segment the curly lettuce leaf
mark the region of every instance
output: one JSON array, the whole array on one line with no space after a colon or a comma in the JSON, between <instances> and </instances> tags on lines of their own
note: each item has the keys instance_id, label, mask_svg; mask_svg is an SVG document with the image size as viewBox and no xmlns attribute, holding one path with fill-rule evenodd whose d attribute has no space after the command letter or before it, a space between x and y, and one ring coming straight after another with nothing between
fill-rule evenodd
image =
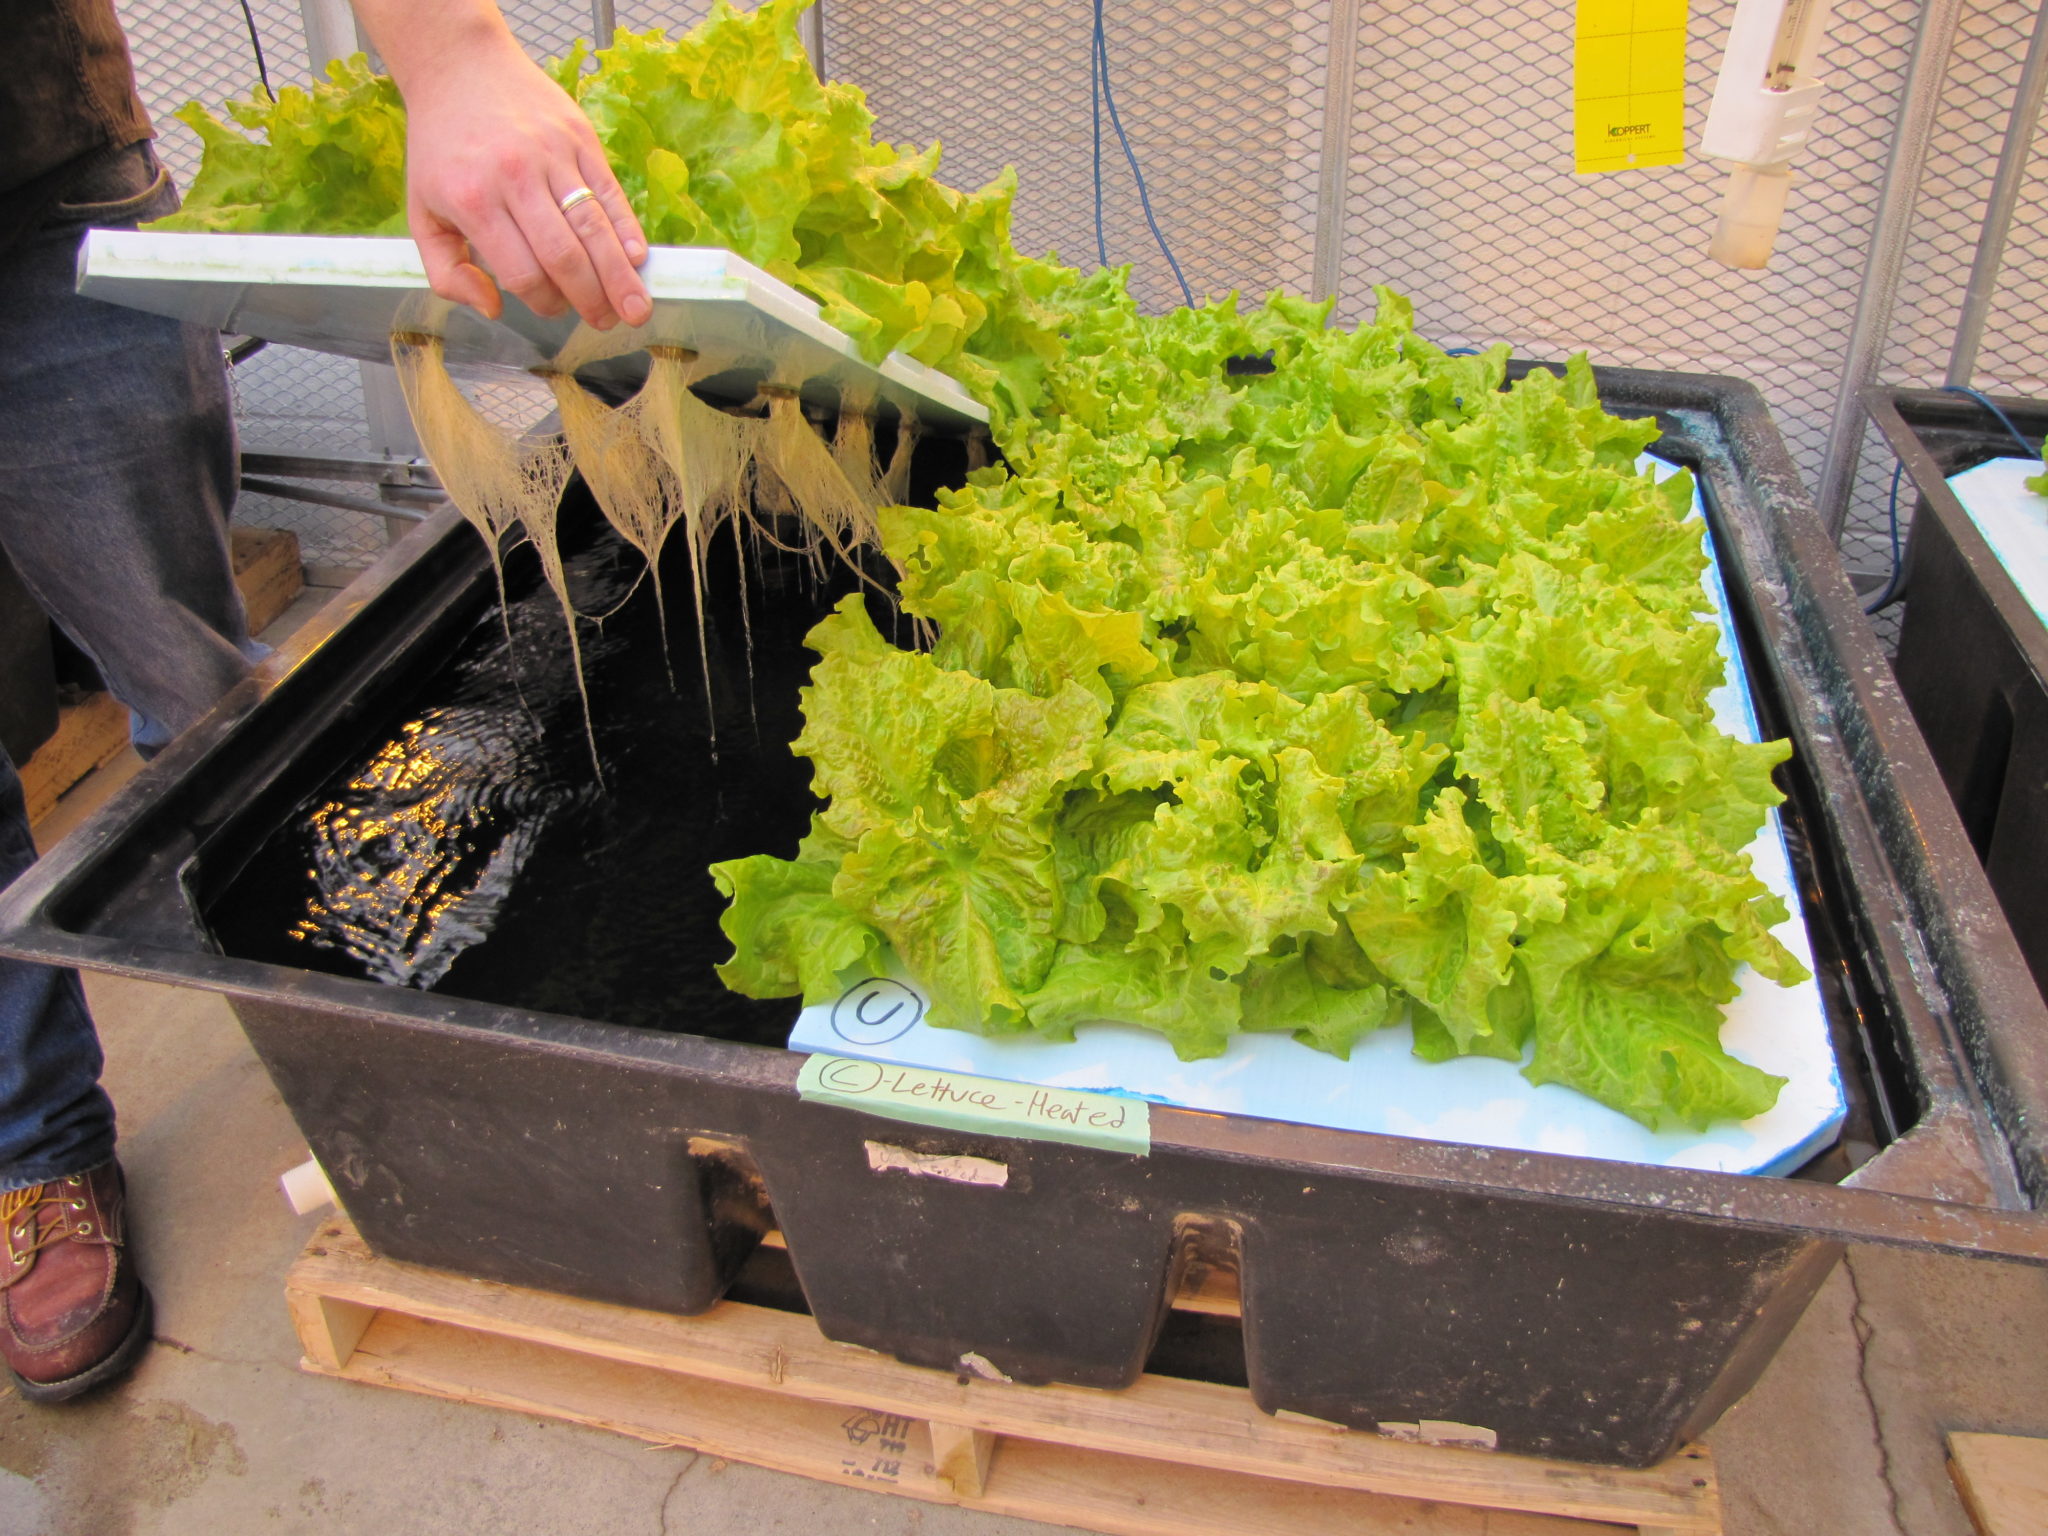
<instances>
[{"instance_id":1,"label":"curly lettuce leaf","mask_svg":"<svg viewBox=\"0 0 2048 1536\"><path fill-rule=\"evenodd\" d=\"M307 89L287 85L274 96L229 102L228 114L241 129L265 135L261 142L249 138L194 101L174 114L200 136L204 161L178 212L150 227L167 230L332 232L386 235L405 234L405 111L390 78L374 74L361 54L329 64L325 80Z\"/></svg>"},{"instance_id":2,"label":"curly lettuce leaf","mask_svg":"<svg viewBox=\"0 0 2048 1536\"><path fill-rule=\"evenodd\" d=\"M833 881L846 848L826 830L816 827L794 861L759 854L710 866L718 890L730 903L721 917L722 932L734 948L734 958L716 968L722 981L734 991L759 999L799 995L808 1003L829 1002L842 994L847 986L880 972L886 951L881 935L841 906L833 897Z\"/></svg>"},{"instance_id":3,"label":"curly lettuce leaf","mask_svg":"<svg viewBox=\"0 0 2048 1536\"><path fill-rule=\"evenodd\" d=\"M808 642L821 656L804 699L807 725L794 746L816 764L816 788L830 800L817 822L843 849L826 885L832 903L886 942L930 992L932 1023L1009 1030L1031 1027L1023 995L1039 987L1051 965L1064 915L1064 894L1053 824L1067 788L1088 768L1108 710L1102 699L1071 680L1045 698L940 667L929 654L899 650L876 631L860 596L851 596L813 630ZM797 930L770 905L795 887L814 898L817 877L741 864L720 866L733 898L727 936L770 947L795 943ZM802 961L734 957L747 983L802 972Z\"/></svg>"},{"instance_id":4,"label":"curly lettuce leaf","mask_svg":"<svg viewBox=\"0 0 2048 1536\"><path fill-rule=\"evenodd\" d=\"M883 934L943 1002L938 1023L1060 1037L1101 1018L1158 1029L1184 1058L1218 1054L1239 1031L1280 1031L1341 1056L1367 1032L1406 1018L1422 1056L1495 1055L1658 1127L1751 1116L1773 1103L1779 1082L1722 1050L1718 1022L1745 965L1787 983L1804 972L1769 932L1786 914L1751 871L1746 850L1779 797L1770 776L1789 748L1740 743L1715 728L1706 701L1723 672L1700 581L1704 558L1684 476L1659 484L1635 466L1655 426L1606 416L1583 361L1503 387L1504 354L1451 359L1415 335L1406 305L1383 293L1378 317L1352 333L1326 328L1326 307L1279 297L1246 311L1233 300L1155 318L1138 315L1111 273L1069 294L1064 353L1043 371L1047 408L1003 427L1007 470L981 472L932 511L890 509L882 520L904 607L938 631L930 653L897 652L869 628L821 633L804 737L829 824L864 838L883 809L891 840L844 857L833 897ZM1045 770L999 814L982 798L1000 757L996 699L1074 700L1074 727L1041 739ZM1227 359L1267 353L1274 373L1231 374Z\"/></svg>"}]
</instances>

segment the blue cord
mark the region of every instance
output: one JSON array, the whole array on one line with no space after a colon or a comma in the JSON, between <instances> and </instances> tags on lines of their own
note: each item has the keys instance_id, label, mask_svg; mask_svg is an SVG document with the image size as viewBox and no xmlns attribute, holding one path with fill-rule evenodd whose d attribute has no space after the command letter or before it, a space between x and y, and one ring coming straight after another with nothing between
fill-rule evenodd
<instances>
[{"instance_id":1,"label":"blue cord","mask_svg":"<svg viewBox=\"0 0 2048 1536\"><path fill-rule=\"evenodd\" d=\"M1898 513L1898 499L1904 468L1903 460L1898 460L1891 481L1889 500L1889 530L1892 570L1885 586L1864 609L1865 615L1874 615L1898 599L1903 572Z\"/></svg>"},{"instance_id":2,"label":"blue cord","mask_svg":"<svg viewBox=\"0 0 2048 1536\"><path fill-rule=\"evenodd\" d=\"M1107 107L1110 120L1132 172L1146 221L1180 288L1187 306L1193 309L1195 302L1191 290L1154 215L1147 186L1134 151L1122 126L1111 87L1104 18L1104 0L1093 0L1095 76L1102 104ZM1101 201L1101 187L1098 152L1096 186L1096 228L1099 253L1104 247Z\"/></svg>"},{"instance_id":3,"label":"blue cord","mask_svg":"<svg viewBox=\"0 0 2048 1536\"><path fill-rule=\"evenodd\" d=\"M1892 569L1886 585L1864 610L1867 615L1873 615L1898 600L1902 593L1903 566L1899 528L1898 501L1904 467L1901 460L1896 466L1892 477L1888 502L1888 522ZM1968 397L1991 413L2030 459L2041 453L2018 429L2006 412L1987 394L1967 386L1943 385L1943 391Z\"/></svg>"},{"instance_id":4,"label":"blue cord","mask_svg":"<svg viewBox=\"0 0 2048 1536\"><path fill-rule=\"evenodd\" d=\"M1102 32L1099 25L1091 33L1091 90L1093 195L1094 201L1094 228L1099 266L1108 266L1104 229L1102 164L1101 160Z\"/></svg>"},{"instance_id":5,"label":"blue cord","mask_svg":"<svg viewBox=\"0 0 2048 1536\"><path fill-rule=\"evenodd\" d=\"M1944 392L1956 393L1970 398L1992 413L2019 445L2027 457L2035 457L2039 452L2016 427L2004 410L1986 394L1968 386L1943 385Z\"/></svg>"},{"instance_id":6,"label":"blue cord","mask_svg":"<svg viewBox=\"0 0 2048 1536\"><path fill-rule=\"evenodd\" d=\"M256 21L248 0L241 0L241 6L265 97L274 102L276 98L271 89L267 73L267 64Z\"/></svg>"}]
</instances>

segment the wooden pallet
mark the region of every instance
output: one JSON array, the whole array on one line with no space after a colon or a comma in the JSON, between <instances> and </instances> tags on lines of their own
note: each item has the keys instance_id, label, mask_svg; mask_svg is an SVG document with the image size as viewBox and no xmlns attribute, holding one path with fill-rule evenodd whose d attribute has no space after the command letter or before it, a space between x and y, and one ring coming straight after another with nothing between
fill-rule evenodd
<instances>
[{"instance_id":1,"label":"wooden pallet","mask_svg":"<svg viewBox=\"0 0 2048 1536\"><path fill-rule=\"evenodd\" d=\"M1953 1479L1980 1536L2048 1536L2048 1439L1992 1433L1956 1432L1947 1435L1948 1464Z\"/></svg>"},{"instance_id":2,"label":"wooden pallet","mask_svg":"<svg viewBox=\"0 0 2048 1536\"><path fill-rule=\"evenodd\" d=\"M128 748L130 737L130 712L104 691L88 694L78 702L61 707L57 729L18 769L31 826L52 812L64 794Z\"/></svg>"},{"instance_id":3,"label":"wooden pallet","mask_svg":"<svg viewBox=\"0 0 2048 1536\"><path fill-rule=\"evenodd\" d=\"M244 601L249 634L259 634L284 613L306 585L297 535L289 531L238 526L231 528L231 557L236 585Z\"/></svg>"},{"instance_id":4,"label":"wooden pallet","mask_svg":"<svg viewBox=\"0 0 2048 1536\"><path fill-rule=\"evenodd\" d=\"M1122 1392L955 1377L824 1339L809 1317L729 1301L695 1319L588 1302L381 1260L339 1219L325 1222L287 1276L287 1297L310 1372L569 1420L823 1480L1123 1536L1301 1536L1399 1531L1414 1536L1614 1536L1617 1525L1659 1535L1719 1536L1719 1494L1708 1451L1696 1446L1644 1472L1397 1441L1256 1409L1243 1389L1149 1375ZM1196 1304L1220 1311L1219 1288L1212 1284Z\"/></svg>"}]
</instances>

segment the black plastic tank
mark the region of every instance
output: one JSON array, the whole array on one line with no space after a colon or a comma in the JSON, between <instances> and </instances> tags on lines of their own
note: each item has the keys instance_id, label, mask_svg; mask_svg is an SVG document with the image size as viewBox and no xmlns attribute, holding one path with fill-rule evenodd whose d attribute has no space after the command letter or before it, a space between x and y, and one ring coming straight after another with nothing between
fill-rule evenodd
<instances>
[{"instance_id":1,"label":"black plastic tank","mask_svg":"<svg viewBox=\"0 0 2048 1536\"><path fill-rule=\"evenodd\" d=\"M938 1368L1113 1388L1133 1381L1158 1349L1180 1268L1192 1259L1236 1267L1243 1295L1240 1375L1259 1404L1365 1429L1432 1418L1492 1429L1504 1451L1647 1465L1707 1426L1753 1382L1847 1243L1863 1241L2048 1263L2047 1016L1941 781L1757 392L1728 379L1610 369L1599 380L1612 410L1661 419L1660 453L1698 471L1765 731L1795 738L1785 816L1852 1115L1843 1141L1792 1179L1725 1175L1331 1130L1155 1106L1147 1156L907 1124L798 1098L799 1056L779 1043L790 1016L718 988L715 905L678 894L661 923L633 923L635 882L699 878L704 858L794 841L809 807L788 751L803 628L833 591L754 560L747 613L721 595L708 639L722 696L706 710L691 628L647 700L613 694L603 655L591 667L598 754L615 786L632 781L636 741L675 788L661 829L594 808L566 764L585 755L580 707L527 670L541 729L526 736L478 647L523 645L544 613L515 561L507 615L477 537L450 514L426 525L0 900L0 946L14 953L225 992L362 1236L389 1257L636 1307L698 1312L761 1270L760 1236L779 1228L802 1300L827 1334ZM528 874L567 894L440 965L431 902L345 921L350 861L403 855L386 790L472 753L566 755L560 774L452 775L432 815L514 819L509 794L558 793L571 850L514 849ZM316 875L329 895L296 939L247 929L256 893ZM908 1175L888 1148L1000 1163L1001 1185ZM276 861L278 829L307 822L309 808L331 813L315 857ZM447 880L481 890L504 848L483 835Z\"/></svg>"},{"instance_id":2,"label":"black plastic tank","mask_svg":"<svg viewBox=\"0 0 2048 1536\"><path fill-rule=\"evenodd\" d=\"M1902 582L1903 613L1894 667L1900 685L2038 984L2048 991L2048 631L1947 482L1949 477L1993 459L2025 456L2025 447L1978 401L1946 391L1873 390L1865 398L1873 417L1904 466L1912 488ZM2003 397L1998 401L2017 430L2038 439L2048 431L2048 403Z\"/></svg>"}]
</instances>

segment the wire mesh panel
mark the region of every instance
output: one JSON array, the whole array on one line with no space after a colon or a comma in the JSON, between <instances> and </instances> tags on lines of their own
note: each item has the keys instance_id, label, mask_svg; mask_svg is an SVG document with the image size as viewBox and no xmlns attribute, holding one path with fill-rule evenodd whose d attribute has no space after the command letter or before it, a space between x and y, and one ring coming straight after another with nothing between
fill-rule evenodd
<instances>
[{"instance_id":1,"label":"wire mesh panel","mask_svg":"<svg viewBox=\"0 0 2048 1536\"><path fill-rule=\"evenodd\" d=\"M1236 288L1257 296L1278 285L1305 291L1311 277L1328 27L1318 0L1222 0L1202 7L1166 0L1121 0L1107 8L1106 37L1115 105L1150 190L1154 212L1197 297ZM944 144L941 176L956 186L979 187L1013 164L1020 176L1013 235L1020 250L1095 264L1090 7L1074 0L830 0L825 27L827 72L865 88L881 137L897 142ZM1110 262L1133 264L1133 293L1153 310L1180 302L1180 291L1149 232L1123 150L1106 110L1100 126L1104 241Z\"/></svg>"},{"instance_id":2,"label":"wire mesh panel","mask_svg":"<svg viewBox=\"0 0 2048 1536\"><path fill-rule=\"evenodd\" d=\"M268 347L231 370L239 437L244 451L355 457L369 452L360 368L354 361L289 347ZM357 568L367 565L385 547L386 531L382 521L356 513L270 496L246 494L237 503L236 520L247 525L290 530L299 536L303 560L314 566Z\"/></svg>"},{"instance_id":3,"label":"wire mesh panel","mask_svg":"<svg viewBox=\"0 0 2048 1536\"><path fill-rule=\"evenodd\" d=\"M1921 186L1880 378L1884 383L1934 386L1943 382L1999 151L2036 9L2020 0L1991 0L1963 12L1950 58L1940 113L1929 151L1929 171ZM2039 169L2029 178L2015 217L2002 283L1978 363L1978 387L2032 395L2048 392L2043 342L2048 340L2040 233L2048 206L2048 180ZM1842 548L1852 569L1889 572L1893 563L1894 533L1901 541L1915 501L1910 479L1893 502L1895 462L1874 426L1867 427ZM1888 645L1896 644L1900 610L1892 609L1875 620Z\"/></svg>"},{"instance_id":4,"label":"wire mesh panel","mask_svg":"<svg viewBox=\"0 0 2048 1536\"><path fill-rule=\"evenodd\" d=\"M1421 327L1448 342L1475 346L1506 340L1522 355L1556 358L1583 349L1600 362L1730 373L1762 387L1804 472L1818 479L1834 392L1841 374L1916 8L1909 0L1838 10L1821 50L1830 89L1812 147L1802 158L1775 256L1765 272L1735 272L1708 259L1707 250L1727 172L1710 161L1590 177L1573 175L1570 109L1573 7L1563 0L1484 8L1433 1L1369 15L1361 43L1342 312L1353 318L1368 308L1367 282L1380 279L1415 298ZM1696 132L1713 91L1733 5L1695 5L1687 61L1688 122Z\"/></svg>"},{"instance_id":5,"label":"wire mesh panel","mask_svg":"<svg viewBox=\"0 0 2048 1536\"><path fill-rule=\"evenodd\" d=\"M1996 158L1996 144L1985 145L1983 130L1994 122L2001 126L2015 84L2034 8L2020 0L2005 0L1966 10L1960 18L1929 158L1935 170L1921 187L1885 361L1886 368L1909 378L1938 356L1933 378L1921 375L1919 382L1939 384L1956 322L1955 297L1968 276Z\"/></svg>"},{"instance_id":6,"label":"wire mesh panel","mask_svg":"<svg viewBox=\"0 0 2048 1536\"><path fill-rule=\"evenodd\" d=\"M157 151L181 183L188 185L200 162L198 135L171 115L187 101L199 100L218 113L225 99L252 95L260 80L248 27L238 3L181 4L179 0L117 0L118 13L128 39L139 91L157 129ZM302 21L296 0L251 0L250 7L274 86L305 81L308 65Z\"/></svg>"},{"instance_id":7,"label":"wire mesh panel","mask_svg":"<svg viewBox=\"0 0 2048 1536\"><path fill-rule=\"evenodd\" d=\"M1452 345L1509 341L1525 356L1588 350L1597 361L1733 373L1762 386L1805 473L1817 481L1919 0L1838 8L1819 52L1829 90L1768 271L1735 274L1705 256L1725 173L1710 162L1584 178L1571 174L1571 0L1415 0L1401 7L1361 7L1350 140L1341 147L1349 194L1331 235L1341 240L1340 318L1366 315L1375 281L1413 297L1423 330ZM1107 0L1105 37L1119 117L1151 191L1153 211L1196 294L1311 287L1330 57L1331 0ZM1016 243L1091 266L1097 255L1093 165L1100 145L1103 247L1109 260L1133 264L1133 292L1154 310L1178 301L1179 289L1151 237L1114 124L1091 109L1092 6L1080 0L824 0L827 73L865 87L885 139L944 143L946 179L971 188L1017 166ZM1883 372L1892 382L1937 382L1942 371L2032 13L2028 0L1977 0L1962 22ZM239 7L130 0L121 8L167 161L185 177L197 164L197 141L168 115L179 102L244 93L256 78ZM1983 387L2048 393L2048 166L2029 173L1978 374ZM341 451L361 448L356 408L352 365L275 353L241 384L245 431L264 447L278 434ZM1867 447L1843 545L1852 569L1886 568L1889 456ZM577 0L510 0L507 17L531 52L557 55L594 27L594 8ZM1722 52L1733 0L1695 0L1687 67L1688 124L1701 124ZM294 0L251 0L277 80L303 77L306 55ZM617 0L618 25L682 31L704 15L702 0Z\"/></svg>"},{"instance_id":8,"label":"wire mesh panel","mask_svg":"<svg viewBox=\"0 0 2048 1536\"><path fill-rule=\"evenodd\" d=\"M1603 362L1733 373L1763 387L1805 472L1817 479L1917 11L1915 0L1891 0L1838 14L1821 53L1831 90L1769 270L1737 274L1705 255L1727 172L1710 161L1588 178L1572 174L1571 95L1573 7L1569 0L1472 5L1466 0L1419 0L1362 10L1343 216L1339 317L1352 322L1370 312L1370 286L1383 281L1415 300L1422 329L1451 345L1509 341L1521 355L1556 357L1584 349ZM1331 13L1327 0L1239 0L1217 5L1114 0L1106 8L1113 85L1164 227L1196 292L1310 286ZM1015 162L1022 178L1015 229L1019 246L1094 261L1088 6L1081 3L831 0L826 36L830 71L865 87L885 136L945 142L950 178L970 185ZM1135 262L1134 291L1154 309L1178 296L1145 228L1119 146L1105 126L1105 222L1109 260ZM1733 5L1696 5L1686 66L1689 123L1704 120ZM1848 541L1852 563L1882 565L1884 464L1867 467ZM1978 146L1988 130L1981 108L1969 123Z\"/></svg>"},{"instance_id":9,"label":"wire mesh panel","mask_svg":"<svg viewBox=\"0 0 2048 1536\"><path fill-rule=\"evenodd\" d=\"M1942 383L1957 322L1957 302L1975 258L1978 232L2037 9L2031 4L2004 0L1964 14L1951 60L1932 152L1939 166L1921 189L1918 215L1885 363L1889 382L1930 386ZM2035 396L2048 395L2048 216L2048 167L2037 158L2028 166L1973 382L1981 389Z\"/></svg>"},{"instance_id":10,"label":"wire mesh panel","mask_svg":"<svg viewBox=\"0 0 2048 1536\"><path fill-rule=\"evenodd\" d=\"M511 29L528 53L540 61L565 55L579 39L606 45L611 39L597 36L598 9L584 0L501 0L501 9ZM660 29L675 37L704 19L710 8L709 0L616 0L612 7L613 27L636 32Z\"/></svg>"},{"instance_id":11,"label":"wire mesh panel","mask_svg":"<svg viewBox=\"0 0 2048 1536\"><path fill-rule=\"evenodd\" d=\"M500 7L510 28L528 53L537 59L551 59L566 54L580 38L587 42L593 38L595 14L591 5L573 0L501 0Z\"/></svg>"},{"instance_id":12,"label":"wire mesh panel","mask_svg":"<svg viewBox=\"0 0 2048 1536\"><path fill-rule=\"evenodd\" d=\"M709 11L709 0L618 0L613 10L617 27L637 32L660 28L673 38L703 20Z\"/></svg>"}]
</instances>

